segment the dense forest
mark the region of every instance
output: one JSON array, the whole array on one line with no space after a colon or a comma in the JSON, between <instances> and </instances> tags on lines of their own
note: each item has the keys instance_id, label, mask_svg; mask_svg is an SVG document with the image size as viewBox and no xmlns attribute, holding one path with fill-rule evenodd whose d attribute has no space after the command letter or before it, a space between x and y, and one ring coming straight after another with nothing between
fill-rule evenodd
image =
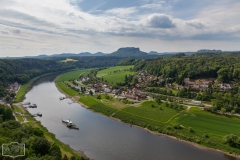
<instances>
[{"instance_id":1,"label":"dense forest","mask_svg":"<svg viewBox=\"0 0 240 160\"><path fill-rule=\"evenodd\" d=\"M173 57L167 58L159 58L150 60L142 61L135 66L135 70L145 70L149 73L155 75L162 76L165 78L172 78L179 84L183 84L185 78L195 79L200 78L217 78L221 82L227 82L232 81L235 79L240 79L240 54L230 54L224 53L226 54L208 53L199 53L191 55L185 56L181 54L177 55L179 56L174 55Z\"/></svg>"},{"instance_id":2,"label":"dense forest","mask_svg":"<svg viewBox=\"0 0 240 160\"><path fill-rule=\"evenodd\" d=\"M64 71L77 68L90 68L105 67L112 66L116 65L119 61L123 59L124 58L114 57L106 57L102 56L104 57L78 57L72 58L76 60L77 61L69 62L66 63L61 61L67 58L61 58L39 59L35 58L15 59L0 59L0 97L4 97L7 93L6 88L11 84L17 81L18 83L23 84L27 83L29 80L40 75L42 75L48 73Z\"/></svg>"}]
</instances>

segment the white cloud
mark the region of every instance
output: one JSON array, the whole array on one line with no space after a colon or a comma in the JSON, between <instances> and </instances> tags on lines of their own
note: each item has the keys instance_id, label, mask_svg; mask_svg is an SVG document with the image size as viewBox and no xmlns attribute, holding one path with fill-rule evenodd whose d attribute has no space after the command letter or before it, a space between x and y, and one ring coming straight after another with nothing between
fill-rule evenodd
<instances>
[{"instance_id":1,"label":"white cloud","mask_svg":"<svg viewBox=\"0 0 240 160\"><path fill-rule=\"evenodd\" d=\"M164 7L162 6L166 3L163 1L154 1L156 2L149 3L143 4L145 5L140 6L140 8L153 9L160 9Z\"/></svg>"},{"instance_id":2,"label":"white cloud","mask_svg":"<svg viewBox=\"0 0 240 160\"><path fill-rule=\"evenodd\" d=\"M137 12L137 9L135 7L131 7L129 8L116 8L109 10L106 11L107 15L108 14L116 15L120 17L128 16L129 15Z\"/></svg>"}]
</instances>

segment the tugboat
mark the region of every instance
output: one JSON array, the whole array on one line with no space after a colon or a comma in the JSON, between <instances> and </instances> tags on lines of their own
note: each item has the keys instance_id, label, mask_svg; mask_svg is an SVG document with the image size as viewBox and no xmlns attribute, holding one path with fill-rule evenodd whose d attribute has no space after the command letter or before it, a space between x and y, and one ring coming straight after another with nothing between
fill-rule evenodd
<instances>
[{"instance_id":1,"label":"tugboat","mask_svg":"<svg viewBox=\"0 0 240 160\"><path fill-rule=\"evenodd\" d=\"M42 113L38 112L37 115L37 116L42 117Z\"/></svg>"},{"instance_id":2,"label":"tugboat","mask_svg":"<svg viewBox=\"0 0 240 160\"><path fill-rule=\"evenodd\" d=\"M31 108L37 108L37 105L36 104L32 104L28 107Z\"/></svg>"},{"instance_id":3,"label":"tugboat","mask_svg":"<svg viewBox=\"0 0 240 160\"><path fill-rule=\"evenodd\" d=\"M72 129L76 129L79 130L79 128L73 123L69 124L71 123L68 123L66 124L68 128Z\"/></svg>"},{"instance_id":4,"label":"tugboat","mask_svg":"<svg viewBox=\"0 0 240 160\"><path fill-rule=\"evenodd\" d=\"M67 120L63 120L62 118L62 122L65 123L67 127L71 129L75 129L79 130L79 128L71 121L69 120L71 119Z\"/></svg>"},{"instance_id":5,"label":"tugboat","mask_svg":"<svg viewBox=\"0 0 240 160\"><path fill-rule=\"evenodd\" d=\"M69 120L64 120L62 119L63 124L64 123L68 123L72 124L72 123L69 118Z\"/></svg>"}]
</instances>

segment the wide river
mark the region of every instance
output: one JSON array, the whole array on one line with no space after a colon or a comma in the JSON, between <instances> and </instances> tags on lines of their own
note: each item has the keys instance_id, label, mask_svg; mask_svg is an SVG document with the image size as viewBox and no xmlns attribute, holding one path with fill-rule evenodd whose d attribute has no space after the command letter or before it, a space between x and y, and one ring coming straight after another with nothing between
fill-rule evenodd
<instances>
[{"instance_id":1,"label":"wide river","mask_svg":"<svg viewBox=\"0 0 240 160\"><path fill-rule=\"evenodd\" d=\"M73 101L67 99L60 101L58 97L65 96L59 92L53 81L49 82L43 82L34 86L26 95L24 102L36 103L38 107L35 109L28 109L31 114L40 112L44 115L40 118L35 118L38 120L51 132L55 134L58 139L64 143L68 144L76 150L80 150L91 159L100 160L237 160L237 158L231 157L219 152L211 150L198 148L183 142L162 136L155 135L137 127L133 127L111 119L107 117L93 112L84 108L79 104L75 103L69 104ZM79 128L79 130L71 130L62 124L61 119L69 119L75 123Z\"/></svg>"}]
</instances>

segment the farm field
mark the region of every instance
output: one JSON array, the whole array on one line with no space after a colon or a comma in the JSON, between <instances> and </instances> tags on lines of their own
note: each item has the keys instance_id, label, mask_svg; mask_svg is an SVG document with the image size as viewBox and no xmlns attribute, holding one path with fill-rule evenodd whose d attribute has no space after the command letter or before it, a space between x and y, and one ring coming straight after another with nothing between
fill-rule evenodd
<instances>
[{"instance_id":1,"label":"farm field","mask_svg":"<svg viewBox=\"0 0 240 160\"><path fill-rule=\"evenodd\" d=\"M69 62L74 62L78 61L71 58L66 58L66 60L62 60L61 62L66 62L64 63Z\"/></svg>"},{"instance_id":2,"label":"farm field","mask_svg":"<svg viewBox=\"0 0 240 160\"><path fill-rule=\"evenodd\" d=\"M89 73L90 69L81 69L77 70L69 72L62 74L57 77L56 77L55 81L56 83L64 81L73 80L77 79L80 75L80 74L87 75Z\"/></svg>"},{"instance_id":3,"label":"farm field","mask_svg":"<svg viewBox=\"0 0 240 160\"><path fill-rule=\"evenodd\" d=\"M135 74L135 72L125 71L123 70L129 69L135 67L133 66L115 66L117 67L113 67L103 70L99 71L97 75L97 77L101 77L110 84L113 85L120 82L124 82L125 78L126 75Z\"/></svg>"},{"instance_id":4,"label":"farm field","mask_svg":"<svg viewBox=\"0 0 240 160\"><path fill-rule=\"evenodd\" d=\"M140 107L128 107L123 109L123 111L136 115L142 117L156 121L161 122L166 122L172 117L178 113L176 110L166 107L165 103L163 103L159 105L156 102L152 101L147 101L143 103L142 103Z\"/></svg>"},{"instance_id":5,"label":"farm field","mask_svg":"<svg viewBox=\"0 0 240 160\"><path fill-rule=\"evenodd\" d=\"M185 127L190 127L194 129L195 130L210 133L221 136L224 136L228 134L234 134L238 136L240 136L240 118L238 117L226 117L228 116L214 114L206 111L203 111L198 108L194 107L195 108L191 108L188 112L182 113L178 116L175 117L171 122L175 123L179 123Z\"/></svg>"},{"instance_id":6,"label":"farm field","mask_svg":"<svg viewBox=\"0 0 240 160\"><path fill-rule=\"evenodd\" d=\"M132 65L130 66L120 66L112 67L102 70L97 73L97 77L99 77L109 74L113 73L115 71L124 70L125 69L129 69L135 67Z\"/></svg>"},{"instance_id":7,"label":"farm field","mask_svg":"<svg viewBox=\"0 0 240 160\"><path fill-rule=\"evenodd\" d=\"M108 75L102 77L104 81L105 79L109 84L113 85L120 82L123 83L125 79L125 75L135 74L133 73L135 72L126 71L122 71L124 72L116 73Z\"/></svg>"}]
</instances>

